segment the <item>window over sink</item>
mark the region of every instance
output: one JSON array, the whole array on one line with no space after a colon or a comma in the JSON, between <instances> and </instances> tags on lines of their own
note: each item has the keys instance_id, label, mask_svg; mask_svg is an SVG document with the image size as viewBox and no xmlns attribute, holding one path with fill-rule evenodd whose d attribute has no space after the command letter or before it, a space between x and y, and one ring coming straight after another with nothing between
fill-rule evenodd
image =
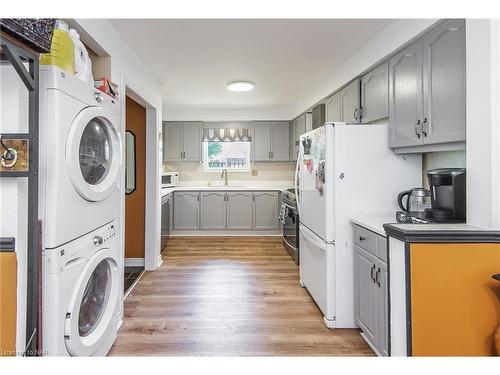
<instances>
[{"instance_id":1,"label":"window over sink","mask_svg":"<svg viewBox=\"0 0 500 375\"><path fill-rule=\"evenodd\" d=\"M219 172L225 169L234 172L250 172L250 142L232 142L203 142L203 166L204 172Z\"/></svg>"}]
</instances>

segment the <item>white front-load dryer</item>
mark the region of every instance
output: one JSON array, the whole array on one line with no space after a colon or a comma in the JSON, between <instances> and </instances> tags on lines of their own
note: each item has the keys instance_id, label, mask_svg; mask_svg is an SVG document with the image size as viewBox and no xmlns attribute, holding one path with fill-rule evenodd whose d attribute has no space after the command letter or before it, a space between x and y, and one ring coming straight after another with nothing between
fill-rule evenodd
<instances>
[{"instance_id":1,"label":"white front-load dryer","mask_svg":"<svg viewBox=\"0 0 500 375\"><path fill-rule=\"evenodd\" d=\"M42 216L44 248L55 248L112 221L120 215L120 196L122 148L117 112L117 104L113 99L71 75L54 66L45 66L40 69L40 209Z\"/></svg>"},{"instance_id":2,"label":"white front-load dryer","mask_svg":"<svg viewBox=\"0 0 500 375\"><path fill-rule=\"evenodd\" d=\"M44 272L42 298L43 303L42 322L42 344L44 355L55 356L102 356L107 354L116 338L119 321L120 284L118 226L119 220L116 220L58 248L45 250L43 254L43 268Z\"/></svg>"}]
</instances>

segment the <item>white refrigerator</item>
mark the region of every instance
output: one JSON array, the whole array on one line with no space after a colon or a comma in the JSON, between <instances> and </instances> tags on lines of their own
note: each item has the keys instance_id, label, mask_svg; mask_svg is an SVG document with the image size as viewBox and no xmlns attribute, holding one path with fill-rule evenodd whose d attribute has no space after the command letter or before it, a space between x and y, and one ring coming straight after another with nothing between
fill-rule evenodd
<instances>
[{"instance_id":1,"label":"white refrigerator","mask_svg":"<svg viewBox=\"0 0 500 375\"><path fill-rule=\"evenodd\" d=\"M421 186L422 173L421 154L397 155L388 147L388 125L347 125L343 123L326 123L325 125L304 134L300 138L300 150L297 162L295 179L299 213L299 252L300 282L308 291L324 315L324 322L330 328L357 328L355 317L353 232L350 218L354 216L386 216L395 217L398 192L409 188Z\"/></svg>"}]
</instances>

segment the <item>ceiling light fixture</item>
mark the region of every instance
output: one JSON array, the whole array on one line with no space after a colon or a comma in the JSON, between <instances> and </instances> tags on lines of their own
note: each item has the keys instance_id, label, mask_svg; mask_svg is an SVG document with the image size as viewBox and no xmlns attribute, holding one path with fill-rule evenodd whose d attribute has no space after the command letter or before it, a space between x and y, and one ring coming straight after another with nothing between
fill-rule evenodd
<instances>
[{"instance_id":1,"label":"ceiling light fixture","mask_svg":"<svg viewBox=\"0 0 500 375\"><path fill-rule=\"evenodd\" d=\"M238 92L245 92L253 90L255 86L253 82L247 81L232 81L234 82L230 82L227 84L227 88L229 91Z\"/></svg>"}]
</instances>

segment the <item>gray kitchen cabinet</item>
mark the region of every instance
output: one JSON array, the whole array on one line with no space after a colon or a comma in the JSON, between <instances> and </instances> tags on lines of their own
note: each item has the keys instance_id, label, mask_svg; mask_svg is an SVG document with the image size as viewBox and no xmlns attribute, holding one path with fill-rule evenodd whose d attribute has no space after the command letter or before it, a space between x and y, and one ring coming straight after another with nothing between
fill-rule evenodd
<instances>
[{"instance_id":1,"label":"gray kitchen cabinet","mask_svg":"<svg viewBox=\"0 0 500 375\"><path fill-rule=\"evenodd\" d=\"M182 155L183 126L183 122L163 122L163 161L182 161Z\"/></svg>"},{"instance_id":2,"label":"gray kitchen cabinet","mask_svg":"<svg viewBox=\"0 0 500 375\"><path fill-rule=\"evenodd\" d=\"M220 230L226 228L226 193L219 191L213 192L201 192L201 197L200 228L203 230Z\"/></svg>"},{"instance_id":3,"label":"gray kitchen cabinet","mask_svg":"<svg viewBox=\"0 0 500 375\"><path fill-rule=\"evenodd\" d=\"M326 117L328 122L342 122L342 91L336 93L327 99L326 108Z\"/></svg>"},{"instance_id":4,"label":"gray kitchen cabinet","mask_svg":"<svg viewBox=\"0 0 500 375\"><path fill-rule=\"evenodd\" d=\"M252 161L289 161L289 123L286 121L275 121L271 122L267 121L259 121L252 124L253 134L252 142L253 144Z\"/></svg>"},{"instance_id":5,"label":"gray kitchen cabinet","mask_svg":"<svg viewBox=\"0 0 500 375\"><path fill-rule=\"evenodd\" d=\"M261 121L257 122L252 122L252 130L253 134L252 141L252 145L253 149L252 156L253 161L269 161L271 157L270 153L271 151L271 123L268 121Z\"/></svg>"},{"instance_id":6,"label":"gray kitchen cabinet","mask_svg":"<svg viewBox=\"0 0 500 375\"><path fill-rule=\"evenodd\" d=\"M161 200L161 246L160 251L165 247L169 239L172 227L171 219L172 205L172 193L162 197Z\"/></svg>"},{"instance_id":7,"label":"gray kitchen cabinet","mask_svg":"<svg viewBox=\"0 0 500 375\"><path fill-rule=\"evenodd\" d=\"M389 356L389 305L388 286L387 281L388 279L387 264L379 260L377 262L377 269L375 276L377 287L377 348L383 356Z\"/></svg>"},{"instance_id":8,"label":"gray kitchen cabinet","mask_svg":"<svg viewBox=\"0 0 500 375\"><path fill-rule=\"evenodd\" d=\"M199 229L200 199L200 192L174 192L174 230L195 230Z\"/></svg>"},{"instance_id":9,"label":"gray kitchen cabinet","mask_svg":"<svg viewBox=\"0 0 500 375\"><path fill-rule=\"evenodd\" d=\"M278 212L279 197L278 192L253 192L253 228L259 230L274 230L279 229Z\"/></svg>"},{"instance_id":10,"label":"gray kitchen cabinet","mask_svg":"<svg viewBox=\"0 0 500 375\"><path fill-rule=\"evenodd\" d=\"M202 122L184 122L183 127L183 161L202 161Z\"/></svg>"},{"instance_id":11,"label":"gray kitchen cabinet","mask_svg":"<svg viewBox=\"0 0 500 375\"><path fill-rule=\"evenodd\" d=\"M234 230L248 230L252 229L252 216L253 218L252 196L252 192L228 192L226 200L227 206L227 217L226 221L227 225L227 229Z\"/></svg>"},{"instance_id":12,"label":"gray kitchen cabinet","mask_svg":"<svg viewBox=\"0 0 500 375\"><path fill-rule=\"evenodd\" d=\"M346 123L360 123L360 79L356 79L353 81L341 91L342 102L341 106L342 110L342 121Z\"/></svg>"},{"instance_id":13,"label":"gray kitchen cabinet","mask_svg":"<svg viewBox=\"0 0 500 375\"><path fill-rule=\"evenodd\" d=\"M465 21L456 19L447 21L424 36L422 40L423 46L423 102L422 135L424 144L433 144L465 141L466 106L465 47Z\"/></svg>"},{"instance_id":14,"label":"gray kitchen cabinet","mask_svg":"<svg viewBox=\"0 0 500 375\"><path fill-rule=\"evenodd\" d=\"M271 124L271 138L272 142L271 155L271 160L276 161L289 161L289 121L272 121Z\"/></svg>"},{"instance_id":15,"label":"gray kitchen cabinet","mask_svg":"<svg viewBox=\"0 0 500 375\"><path fill-rule=\"evenodd\" d=\"M388 70L388 61L386 61L361 77L361 104L362 112L361 123L368 123L382 119L389 116L388 107L389 109Z\"/></svg>"},{"instance_id":16,"label":"gray kitchen cabinet","mask_svg":"<svg viewBox=\"0 0 500 375\"><path fill-rule=\"evenodd\" d=\"M296 161L298 156L300 135L304 134L307 130L306 129L306 120L307 114L303 113L291 122L290 133L290 161Z\"/></svg>"},{"instance_id":17,"label":"gray kitchen cabinet","mask_svg":"<svg viewBox=\"0 0 500 375\"><path fill-rule=\"evenodd\" d=\"M423 140L421 133L422 104L422 41L418 40L394 56L389 61L389 100L390 134L389 145L394 148L400 147L417 146L422 144Z\"/></svg>"},{"instance_id":18,"label":"gray kitchen cabinet","mask_svg":"<svg viewBox=\"0 0 500 375\"><path fill-rule=\"evenodd\" d=\"M179 122L165 121L163 124L163 148L164 161L200 161L202 158L201 152L202 142L201 136L202 130L202 122Z\"/></svg>"},{"instance_id":19,"label":"gray kitchen cabinet","mask_svg":"<svg viewBox=\"0 0 500 375\"><path fill-rule=\"evenodd\" d=\"M354 244L355 268L355 290L356 322L362 330L366 338L377 351L383 356L389 356L389 314L388 277L386 258L386 251L382 247L386 246L386 238L363 227L358 225L354 225L353 232L354 236L353 240Z\"/></svg>"},{"instance_id":20,"label":"gray kitchen cabinet","mask_svg":"<svg viewBox=\"0 0 500 375\"><path fill-rule=\"evenodd\" d=\"M356 319L363 332L372 343L377 343L377 302L377 289L374 280L377 261L376 257L366 251L355 244L355 263L356 285Z\"/></svg>"}]
</instances>

